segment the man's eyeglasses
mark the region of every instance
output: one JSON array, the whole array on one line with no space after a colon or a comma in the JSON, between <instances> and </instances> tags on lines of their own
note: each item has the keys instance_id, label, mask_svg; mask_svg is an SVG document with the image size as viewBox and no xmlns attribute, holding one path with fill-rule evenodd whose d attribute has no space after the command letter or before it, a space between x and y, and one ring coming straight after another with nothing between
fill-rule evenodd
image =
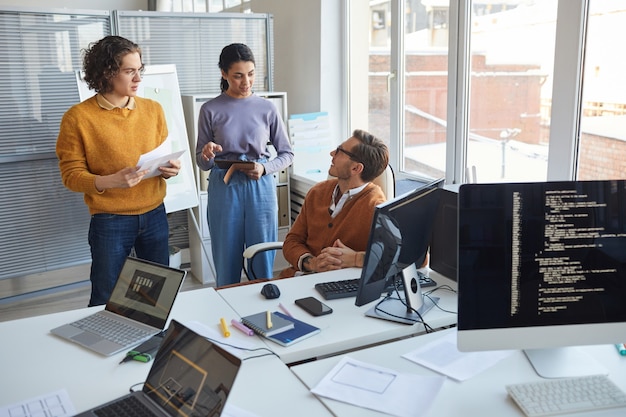
<instances>
[{"instance_id":1,"label":"man's eyeglasses","mask_svg":"<svg viewBox=\"0 0 626 417\"><path fill-rule=\"evenodd\" d=\"M341 152L345 154L351 159L357 162L362 163L360 159L355 154L344 149L340 146L338 146L335 151L335 153L337 153Z\"/></svg>"},{"instance_id":2,"label":"man's eyeglasses","mask_svg":"<svg viewBox=\"0 0 626 417\"><path fill-rule=\"evenodd\" d=\"M142 78L145 72L145 67L143 66L138 69L127 68L122 70L122 73L126 75L131 78L136 78L134 77L138 74Z\"/></svg>"}]
</instances>

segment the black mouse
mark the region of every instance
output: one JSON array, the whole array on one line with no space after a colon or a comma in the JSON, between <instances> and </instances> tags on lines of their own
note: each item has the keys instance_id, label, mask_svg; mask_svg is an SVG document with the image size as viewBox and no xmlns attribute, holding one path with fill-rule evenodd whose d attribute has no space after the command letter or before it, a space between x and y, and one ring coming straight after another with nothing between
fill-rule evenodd
<instances>
[{"instance_id":1,"label":"black mouse","mask_svg":"<svg viewBox=\"0 0 626 417\"><path fill-rule=\"evenodd\" d=\"M280 296L280 292L278 287L275 284L270 283L266 284L262 287L261 294L267 299L274 299L279 297Z\"/></svg>"}]
</instances>

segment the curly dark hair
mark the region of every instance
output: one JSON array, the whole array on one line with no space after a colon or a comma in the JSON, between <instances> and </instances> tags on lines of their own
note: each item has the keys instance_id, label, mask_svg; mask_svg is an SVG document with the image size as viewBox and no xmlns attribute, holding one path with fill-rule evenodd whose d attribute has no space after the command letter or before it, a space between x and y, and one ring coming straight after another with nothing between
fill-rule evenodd
<instances>
[{"instance_id":1,"label":"curly dark hair","mask_svg":"<svg viewBox=\"0 0 626 417\"><path fill-rule=\"evenodd\" d=\"M84 55L83 60L84 79L87 83L89 87L99 93L108 93L112 91L113 87L111 81L120 71L123 57L130 53L138 52L141 59L141 50L139 46L128 39L118 36L107 36L98 41L91 43L87 49L83 51Z\"/></svg>"}]
</instances>

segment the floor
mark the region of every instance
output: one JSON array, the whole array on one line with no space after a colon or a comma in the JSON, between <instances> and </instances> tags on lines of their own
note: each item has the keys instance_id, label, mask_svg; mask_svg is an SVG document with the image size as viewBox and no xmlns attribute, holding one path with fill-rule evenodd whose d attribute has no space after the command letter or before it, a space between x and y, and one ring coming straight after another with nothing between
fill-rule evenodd
<instances>
[{"instance_id":1,"label":"floor","mask_svg":"<svg viewBox=\"0 0 626 417\"><path fill-rule=\"evenodd\" d=\"M87 307L90 291L90 285L88 279L89 264L80 266L67 269L67 273L80 278L76 283L69 285L64 290L50 291L35 291L35 295L19 298L14 301L0 303L0 322L7 321L52 313L77 309ZM213 284L202 284L189 273L185 279L181 291L187 291L211 286ZM185 263L185 258L180 268L189 270L189 263ZM64 271L55 271L55 273L49 275L58 275Z\"/></svg>"}]
</instances>

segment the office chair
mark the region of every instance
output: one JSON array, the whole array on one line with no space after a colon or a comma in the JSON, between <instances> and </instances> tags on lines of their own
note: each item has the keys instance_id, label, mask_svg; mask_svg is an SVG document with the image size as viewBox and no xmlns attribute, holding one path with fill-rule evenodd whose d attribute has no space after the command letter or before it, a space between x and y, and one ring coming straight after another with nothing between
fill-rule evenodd
<instances>
[{"instance_id":1,"label":"office chair","mask_svg":"<svg viewBox=\"0 0 626 417\"><path fill-rule=\"evenodd\" d=\"M270 250L278 250L282 249L283 243L282 241L278 241L274 242L264 242L249 246L243 253L244 261L244 271L248 279L251 280L257 279L252 268L253 263L253 259L258 253ZM395 175L390 165L388 165L384 171L371 182L380 187L387 200L389 200L395 197Z\"/></svg>"}]
</instances>

